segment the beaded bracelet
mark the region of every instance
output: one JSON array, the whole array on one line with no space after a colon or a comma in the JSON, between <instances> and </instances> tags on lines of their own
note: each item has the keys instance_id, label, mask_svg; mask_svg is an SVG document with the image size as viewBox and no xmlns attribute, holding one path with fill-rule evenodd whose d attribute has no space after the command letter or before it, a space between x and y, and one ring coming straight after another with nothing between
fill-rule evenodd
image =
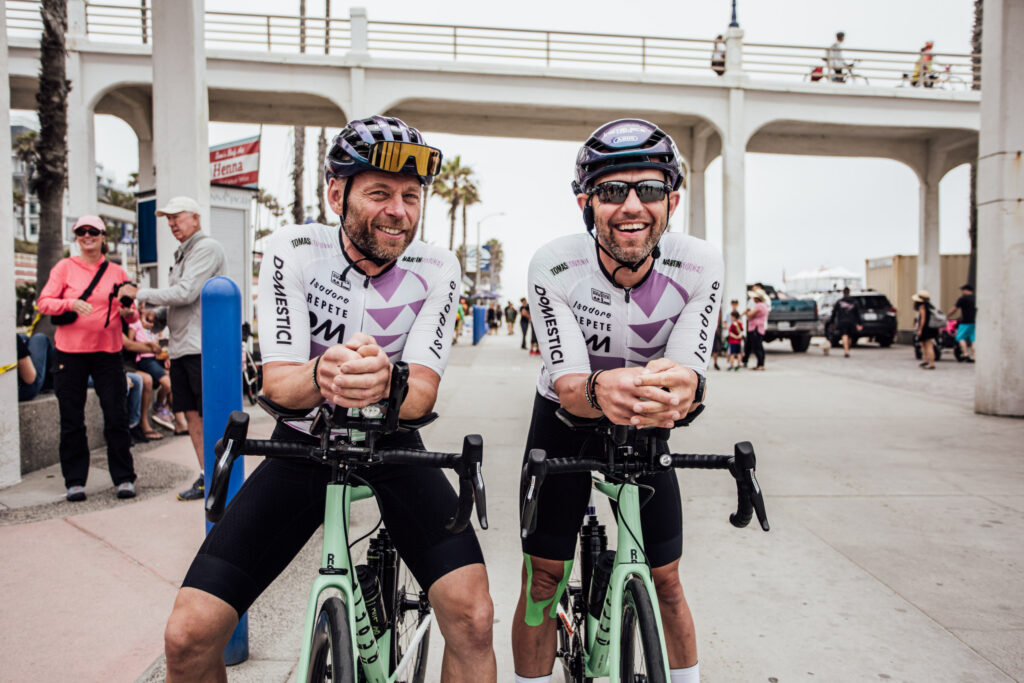
<instances>
[{"instance_id":1,"label":"beaded bracelet","mask_svg":"<svg viewBox=\"0 0 1024 683\"><path fill-rule=\"evenodd\" d=\"M315 387L318 391L322 391L318 381L317 377L319 364L322 359L322 353L316 360L313 369L312 379Z\"/></svg>"},{"instance_id":2,"label":"beaded bracelet","mask_svg":"<svg viewBox=\"0 0 1024 683\"><path fill-rule=\"evenodd\" d=\"M596 395L596 384L598 376L606 370L601 369L593 372L587 379L584 386L584 393L589 405L594 409L600 411L602 410L598 402Z\"/></svg>"}]
</instances>

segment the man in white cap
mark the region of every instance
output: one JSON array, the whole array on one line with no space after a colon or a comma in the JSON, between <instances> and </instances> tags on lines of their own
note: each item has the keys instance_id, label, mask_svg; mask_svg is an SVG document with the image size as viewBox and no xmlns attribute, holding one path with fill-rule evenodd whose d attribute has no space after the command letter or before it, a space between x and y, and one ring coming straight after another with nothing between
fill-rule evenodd
<instances>
[{"instance_id":1,"label":"man in white cap","mask_svg":"<svg viewBox=\"0 0 1024 683\"><path fill-rule=\"evenodd\" d=\"M184 412L189 432L199 463L200 475L191 488L178 494L178 500L198 500L204 498L201 359L201 289L208 279L226 273L225 249L218 242L202 232L200 222L200 206L193 198L178 196L156 211L157 217L166 217L169 228L181 245L175 252L169 276L169 286L165 288L140 288L135 296L136 300L150 305L163 307L151 312L154 317L165 321L170 332L168 349L171 362L170 374L175 412Z\"/></svg>"}]
</instances>

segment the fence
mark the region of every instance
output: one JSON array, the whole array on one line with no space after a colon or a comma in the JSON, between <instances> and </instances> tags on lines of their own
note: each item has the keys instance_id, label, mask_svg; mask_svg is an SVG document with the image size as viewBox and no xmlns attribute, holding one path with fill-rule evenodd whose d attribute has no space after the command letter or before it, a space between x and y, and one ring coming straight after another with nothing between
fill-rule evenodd
<instances>
[{"instance_id":1,"label":"fence","mask_svg":"<svg viewBox=\"0 0 1024 683\"><path fill-rule=\"evenodd\" d=\"M364 20L357 24L353 19L214 11L205 12L205 41L208 49L272 53L343 55L364 44L370 57L378 59L404 59L671 74L711 75L712 40L702 39L519 29ZM919 52L894 50L843 49L843 58L853 66L838 72L831 70L826 47L750 43L743 45L743 72L756 80L821 83L823 87L886 86L970 90L980 78L980 56L935 52L927 72L914 76ZM88 37L99 42L147 45L152 41L152 3L157 0L110 1L103 3L85 2L85 31ZM42 29L38 0L6 0L9 36L35 38Z\"/></svg>"}]
</instances>

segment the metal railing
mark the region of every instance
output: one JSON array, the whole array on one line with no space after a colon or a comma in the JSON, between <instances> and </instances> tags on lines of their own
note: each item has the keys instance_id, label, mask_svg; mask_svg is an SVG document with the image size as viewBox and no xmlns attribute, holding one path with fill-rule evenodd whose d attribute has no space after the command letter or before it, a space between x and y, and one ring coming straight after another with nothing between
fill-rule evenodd
<instances>
[{"instance_id":1,"label":"metal railing","mask_svg":"<svg viewBox=\"0 0 1024 683\"><path fill-rule=\"evenodd\" d=\"M351 51L355 45L364 45L372 59L419 59L465 63L553 67L640 73L714 75L710 59L715 45L712 40L632 35L587 33L363 20L357 24L351 19L214 11L205 12L205 42L207 48L265 53L301 53L341 56ZM860 85L941 88L955 90L970 90L980 69L980 59L965 54L935 53L925 74L915 66L921 56L919 52L844 48L842 58L852 66L836 71L828 58L828 47L750 43L742 45L742 72L759 81L808 82L836 88ZM89 38L104 42L148 44L152 39L152 0L107 0L85 3L85 30ZM38 12L39 0L6 0L8 28L10 37L37 37L42 27Z\"/></svg>"}]
</instances>

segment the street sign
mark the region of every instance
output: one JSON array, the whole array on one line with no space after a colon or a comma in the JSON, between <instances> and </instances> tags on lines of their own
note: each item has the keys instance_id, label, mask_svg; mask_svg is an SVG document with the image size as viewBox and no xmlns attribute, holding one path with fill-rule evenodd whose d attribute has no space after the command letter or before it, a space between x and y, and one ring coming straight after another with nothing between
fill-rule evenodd
<instances>
[{"instance_id":1,"label":"street sign","mask_svg":"<svg viewBox=\"0 0 1024 683\"><path fill-rule=\"evenodd\" d=\"M211 183L257 189L258 183L260 137L256 136L251 138L218 145L210 148Z\"/></svg>"}]
</instances>

